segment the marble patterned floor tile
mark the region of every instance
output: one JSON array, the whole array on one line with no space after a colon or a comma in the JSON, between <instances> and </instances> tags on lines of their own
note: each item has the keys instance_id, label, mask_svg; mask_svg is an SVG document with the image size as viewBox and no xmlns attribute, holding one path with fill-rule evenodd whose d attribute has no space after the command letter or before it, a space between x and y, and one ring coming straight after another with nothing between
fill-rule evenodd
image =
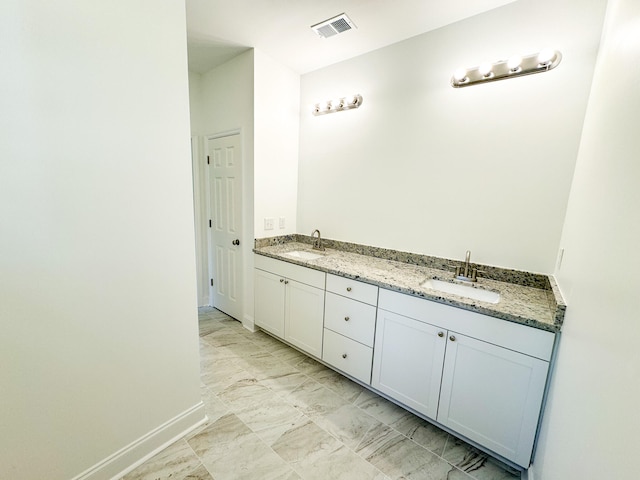
<instances>
[{"instance_id":1,"label":"marble patterned floor tile","mask_svg":"<svg viewBox=\"0 0 640 480\"><path fill-rule=\"evenodd\" d=\"M313 461L315 459L332 453L342 447L342 444L311 420L305 418L297 423L282 434L270 447L282 458L289 463L293 463L305 460Z\"/></svg>"},{"instance_id":2,"label":"marble patterned floor tile","mask_svg":"<svg viewBox=\"0 0 640 480\"><path fill-rule=\"evenodd\" d=\"M290 393L285 399L289 403L309 416L319 415L333 412L341 407L349 404L348 402L313 379L308 379L302 384Z\"/></svg>"},{"instance_id":3,"label":"marble patterned floor tile","mask_svg":"<svg viewBox=\"0 0 640 480\"><path fill-rule=\"evenodd\" d=\"M349 448L354 449L358 446L367 432L374 427L378 427L381 423L360 409L350 404L345 404L334 411L319 415L312 415L313 421L339 440Z\"/></svg>"},{"instance_id":4,"label":"marble patterned floor tile","mask_svg":"<svg viewBox=\"0 0 640 480\"><path fill-rule=\"evenodd\" d=\"M244 380L248 381L252 379L257 381L233 359L218 360L216 363L201 371L201 381L215 393L223 391L228 387L240 381Z\"/></svg>"},{"instance_id":5,"label":"marble patterned floor tile","mask_svg":"<svg viewBox=\"0 0 640 480\"><path fill-rule=\"evenodd\" d=\"M203 465L200 465L197 469L185 476L183 480L214 480L213 478Z\"/></svg>"},{"instance_id":6,"label":"marble patterned floor tile","mask_svg":"<svg viewBox=\"0 0 640 480\"><path fill-rule=\"evenodd\" d=\"M234 414L229 414L222 417L205 428L187 437L187 443L195 454L201 457L212 448L212 445L232 443L238 443L244 438L254 433Z\"/></svg>"},{"instance_id":7,"label":"marble patterned floor tile","mask_svg":"<svg viewBox=\"0 0 640 480\"><path fill-rule=\"evenodd\" d=\"M357 406L369 414L387 425L391 425L395 422L399 421L409 413L404 409L380 396L368 390L364 389L354 403Z\"/></svg>"},{"instance_id":8,"label":"marble patterned floor tile","mask_svg":"<svg viewBox=\"0 0 640 480\"><path fill-rule=\"evenodd\" d=\"M284 396L290 393L309 379L305 374L301 373L292 365L287 365L285 362L271 367L263 369L262 371L256 371L252 372L261 385L265 385L275 392L279 393Z\"/></svg>"},{"instance_id":9,"label":"marble patterned floor tile","mask_svg":"<svg viewBox=\"0 0 640 480\"><path fill-rule=\"evenodd\" d=\"M375 466L386 475L392 479L435 480L446 480L451 472L455 472L456 468L438 456L425 449L403 435L387 426L381 426L370 431L357 449L357 453Z\"/></svg>"},{"instance_id":10,"label":"marble patterned floor tile","mask_svg":"<svg viewBox=\"0 0 640 480\"><path fill-rule=\"evenodd\" d=\"M365 388L342 375L330 369L327 369L322 371L310 374L312 375L310 376L352 404L365 389Z\"/></svg>"},{"instance_id":11,"label":"marble patterned floor tile","mask_svg":"<svg viewBox=\"0 0 640 480\"><path fill-rule=\"evenodd\" d=\"M299 412L298 415L290 418L286 421L279 424L272 424L265 428L255 431L255 432L266 444L271 446L290 430L295 429L299 426L310 421L309 417Z\"/></svg>"},{"instance_id":12,"label":"marble patterned floor tile","mask_svg":"<svg viewBox=\"0 0 640 480\"><path fill-rule=\"evenodd\" d=\"M370 463L357 455L346 447L343 446L338 449L327 454L314 458L306 458L292 465L300 475L306 480L386 480L389 478Z\"/></svg>"},{"instance_id":13,"label":"marble patterned floor tile","mask_svg":"<svg viewBox=\"0 0 640 480\"><path fill-rule=\"evenodd\" d=\"M254 405L235 411L238 418L253 431L256 432L272 428L277 428L281 426L290 426L292 419L293 421L304 415L296 408L286 403L281 398L272 398L260 403L260 405Z\"/></svg>"},{"instance_id":14,"label":"marble patterned floor tile","mask_svg":"<svg viewBox=\"0 0 640 480\"><path fill-rule=\"evenodd\" d=\"M224 443L213 443L210 447L201 457L202 462L216 480L248 480L252 479L271 480L287 479L291 477L294 470L255 434L251 433L232 442Z\"/></svg>"},{"instance_id":15,"label":"marble patterned floor tile","mask_svg":"<svg viewBox=\"0 0 640 480\"><path fill-rule=\"evenodd\" d=\"M223 416L229 413L229 409L217 396L211 389L205 385L201 387L201 395L205 408L205 412L208 418L208 423L213 423Z\"/></svg>"},{"instance_id":16,"label":"marble patterned floor tile","mask_svg":"<svg viewBox=\"0 0 640 480\"><path fill-rule=\"evenodd\" d=\"M124 476L121 480L153 480L173 478L181 479L197 469L201 464L200 460L183 438L160 452L143 464Z\"/></svg>"},{"instance_id":17,"label":"marble patterned floor tile","mask_svg":"<svg viewBox=\"0 0 640 480\"><path fill-rule=\"evenodd\" d=\"M323 371L330 370L322 364L311 358L305 356L305 358L299 362L295 364L296 368L303 373L309 375L316 374Z\"/></svg>"},{"instance_id":18,"label":"marble patterned floor tile","mask_svg":"<svg viewBox=\"0 0 640 480\"><path fill-rule=\"evenodd\" d=\"M273 347L269 349L270 353L282 361L289 364L295 365L299 363L308 357L304 354L289 346L285 344L282 344L278 347Z\"/></svg>"},{"instance_id":19,"label":"marble patterned floor tile","mask_svg":"<svg viewBox=\"0 0 640 480\"><path fill-rule=\"evenodd\" d=\"M450 435L443 453L443 458L456 467L478 480L513 480L521 478L520 472L508 466L461 440Z\"/></svg>"},{"instance_id":20,"label":"marble patterned floor tile","mask_svg":"<svg viewBox=\"0 0 640 480\"><path fill-rule=\"evenodd\" d=\"M227 328L222 328L200 338L213 347L222 347L241 344L248 345L251 347L255 348L255 344L251 343L246 337L231 329Z\"/></svg>"},{"instance_id":21,"label":"marble patterned floor tile","mask_svg":"<svg viewBox=\"0 0 640 480\"><path fill-rule=\"evenodd\" d=\"M231 353L236 356L240 361L250 356L255 355L259 353L268 354L264 348L255 344L248 340L243 341L245 342L232 343L225 345L221 346L224 351Z\"/></svg>"},{"instance_id":22,"label":"marble patterned floor tile","mask_svg":"<svg viewBox=\"0 0 640 480\"><path fill-rule=\"evenodd\" d=\"M277 358L272 355L268 352L263 350L255 351L244 355L237 360L238 364L247 370L254 374L263 375L265 369L279 366L293 368L292 366L285 364Z\"/></svg>"},{"instance_id":23,"label":"marble patterned floor tile","mask_svg":"<svg viewBox=\"0 0 640 480\"><path fill-rule=\"evenodd\" d=\"M420 445L429 450L437 455L442 456L449 434L432 424L407 411L405 415L393 422L390 426Z\"/></svg>"},{"instance_id":24,"label":"marble patterned floor tile","mask_svg":"<svg viewBox=\"0 0 640 480\"><path fill-rule=\"evenodd\" d=\"M237 381L218 393L218 397L233 411L237 411L251 407L258 407L263 403L268 400L278 396L277 394L265 386L258 383L254 377Z\"/></svg>"},{"instance_id":25,"label":"marble patterned floor tile","mask_svg":"<svg viewBox=\"0 0 640 480\"><path fill-rule=\"evenodd\" d=\"M267 350L275 349L282 345L281 341L262 331L260 330L254 332L246 332L248 333L247 337L251 342L264 348Z\"/></svg>"}]
</instances>

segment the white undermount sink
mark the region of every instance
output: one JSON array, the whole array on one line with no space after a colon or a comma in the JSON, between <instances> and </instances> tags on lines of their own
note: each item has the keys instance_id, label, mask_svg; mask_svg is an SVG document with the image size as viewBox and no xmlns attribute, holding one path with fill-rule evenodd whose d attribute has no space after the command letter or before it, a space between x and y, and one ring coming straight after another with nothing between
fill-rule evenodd
<instances>
[{"instance_id":1,"label":"white undermount sink","mask_svg":"<svg viewBox=\"0 0 640 480\"><path fill-rule=\"evenodd\" d=\"M500 295L499 293L487 290L469 285L465 285L443 281L436 279L429 279L422 283L421 287L455 295L493 304L497 304L500 300Z\"/></svg>"},{"instance_id":2,"label":"white undermount sink","mask_svg":"<svg viewBox=\"0 0 640 480\"><path fill-rule=\"evenodd\" d=\"M299 250L301 251L293 251L285 253L285 255L298 259L305 260L314 260L323 257L323 255L321 254L316 253L303 250Z\"/></svg>"}]
</instances>

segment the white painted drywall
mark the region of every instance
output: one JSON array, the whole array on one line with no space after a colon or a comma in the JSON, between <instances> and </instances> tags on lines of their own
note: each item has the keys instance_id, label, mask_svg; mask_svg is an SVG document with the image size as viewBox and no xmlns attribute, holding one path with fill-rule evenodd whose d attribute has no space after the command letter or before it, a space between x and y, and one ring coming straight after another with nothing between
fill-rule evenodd
<instances>
[{"instance_id":1,"label":"white painted drywall","mask_svg":"<svg viewBox=\"0 0 640 480\"><path fill-rule=\"evenodd\" d=\"M302 76L297 232L306 233L318 227L325 237L463 260L465 250L472 250L472 260L488 264L548 273L553 271L603 19L605 0L523 0L408 40ZM558 68L548 73L460 89L450 88L449 81L455 68L504 59L514 54L531 54L547 46L561 50L564 59ZM364 95L363 105L357 110L315 117L310 114L312 102L357 93Z\"/></svg>"},{"instance_id":2,"label":"white painted drywall","mask_svg":"<svg viewBox=\"0 0 640 480\"><path fill-rule=\"evenodd\" d=\"M536 480L555 480L571 478L590 478L632 479L638 476L634 460L637 452L640 417L637 412L640 401L640 332L638 291L640 220L640 191L637 186L640 176L638 122L640 95L637 80L640 76L640 4L635 0L610 0L606 26L593 83L561 243L565 250L562 263L556 274L568 304L556 366L533 468Z\"/></svg>"},{"instance_id":3,"label":"white painted drywall","mask_svg":"<svg viewBox=\"0 0 640 480\"><path fill-rule=\"evenodd\" d=\"M199 108L198 118L200 122L191 126L192 135L204 136L239 130L242 138L243 180L243 230L241 240L243 247L243 257L244 311L242 321L248 328L253 329L253 255L252 250L254 242L254 80L254 50L249 50L220 66L202 75L199 84L193 91L199 90L199 97L192 97L191 104ZM201 174L206 178L206 159L200 158L199 162ZM206 204L206 192L198 191L203 206ZM199 262L206 269L208 258L199 258ZM190 73L193 83L197 83L197 74Z\"/></svg>"},{"instance_id":4,"label":"white painted drywall","mask_svg":"<svg viewBox=\"0 0 640 480\"><path fill-rule=\"evenodd\" d=\"M0 308L0 479L70 479L200 403L193 219L184 2L173 0L159 3L154 0L95 2L28 0L8 0L0 6L1 62L0 87ZM156 436L154 448L170 438Z\"/></svg>"},{"instance_id":5,"label":"white painted drywall","mask_svg":"<svg viewBox=\"0 0 640 480\"><path fill-rule=\"evenodd\" d=\"M300 100L300 76L290 69L280 64L261 51L256 49L254 53L255 97L254 181L255 222L254 226L256 238L261 238L296 233L296 215L298 168L298 151ZM264 219L268 217L274 219L274 229L264 230ZM280 228L279 223L280 216L285 218L284 228Z\"/></svg>"}]
</instances>

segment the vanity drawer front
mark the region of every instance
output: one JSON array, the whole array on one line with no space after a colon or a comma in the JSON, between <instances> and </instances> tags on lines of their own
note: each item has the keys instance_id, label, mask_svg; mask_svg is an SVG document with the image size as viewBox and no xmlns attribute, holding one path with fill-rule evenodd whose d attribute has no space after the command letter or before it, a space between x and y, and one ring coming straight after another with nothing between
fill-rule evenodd
<instances>
[{"instance_id":1,"label":"vanity drawer front","mask_svg":"<svg viewBox=\"0 0 640 480\"><path fill-rule=\"evenodd\" d=\"M254 264L255 268L270 272L281 277L296 281L318 288L325 289L325 273L320 271L275 259L261 255L254 255Z\"/></svg>"},{"instance_id":2,"label":"vanity drawer front","mask_svg":"<svg viewBox=\"0 0 640 480\"><path fill-rule=\"evenodd\" d=\"M378 287L351 279L338 276L331 274L327 274L327 284L326 289L328 291L372 305L377 306L378 294Z\"/></svg>"},{"instance_id":3,"label":"vanity drawer front","mask_svg":"<svg viewBox=\"0 0 640 480\"><path fill-rule=\"evenodd\" d=\"M376 308L374 306L343 297L327 291L326 298L324 324L325 327L368 346L373 347L374 334L375 330Z\"/></svg>"},{"instance_id":4,"label":"vanity drawer front","mask_svg":"<svg viewBox=\"0 0 640 480\"><path fill-rule=\"evenodd\" d=\"M347 374L367 384L370 384L372 364L373 349L363 345L355 341L327 329L324 330L323 353L322 360Z\"/></svg>"}]
</instances>

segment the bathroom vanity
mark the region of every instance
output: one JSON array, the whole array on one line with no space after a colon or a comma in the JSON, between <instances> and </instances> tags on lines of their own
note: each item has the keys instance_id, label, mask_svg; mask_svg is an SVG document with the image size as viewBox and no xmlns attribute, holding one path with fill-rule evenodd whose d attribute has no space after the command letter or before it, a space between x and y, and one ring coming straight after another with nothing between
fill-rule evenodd
<instances>
[{"instance_id":1,"label":"bathroom vanity","mask_svg":"<svg viewBox=\"0 0 640 480\"><path fill-rule=\"evenodd\" d=\"M488 274L500 279L482 278L475 285L459 284L463 287L492 292L500 299L495 303L478 300L464 289L449 291L436 290L430 280L458 285L449 273L433 266L449 267L450 261L375 249L374 256L349 244L345 248L338 242L324 252L315 251L305 241L270 241L276 244L257 242L255 250L255 325L406 408L498 457L522 468L529 466L541 412L556 337L562 323L565 305L552 277L487 268Z\"/></svg>"}]
</instances>

